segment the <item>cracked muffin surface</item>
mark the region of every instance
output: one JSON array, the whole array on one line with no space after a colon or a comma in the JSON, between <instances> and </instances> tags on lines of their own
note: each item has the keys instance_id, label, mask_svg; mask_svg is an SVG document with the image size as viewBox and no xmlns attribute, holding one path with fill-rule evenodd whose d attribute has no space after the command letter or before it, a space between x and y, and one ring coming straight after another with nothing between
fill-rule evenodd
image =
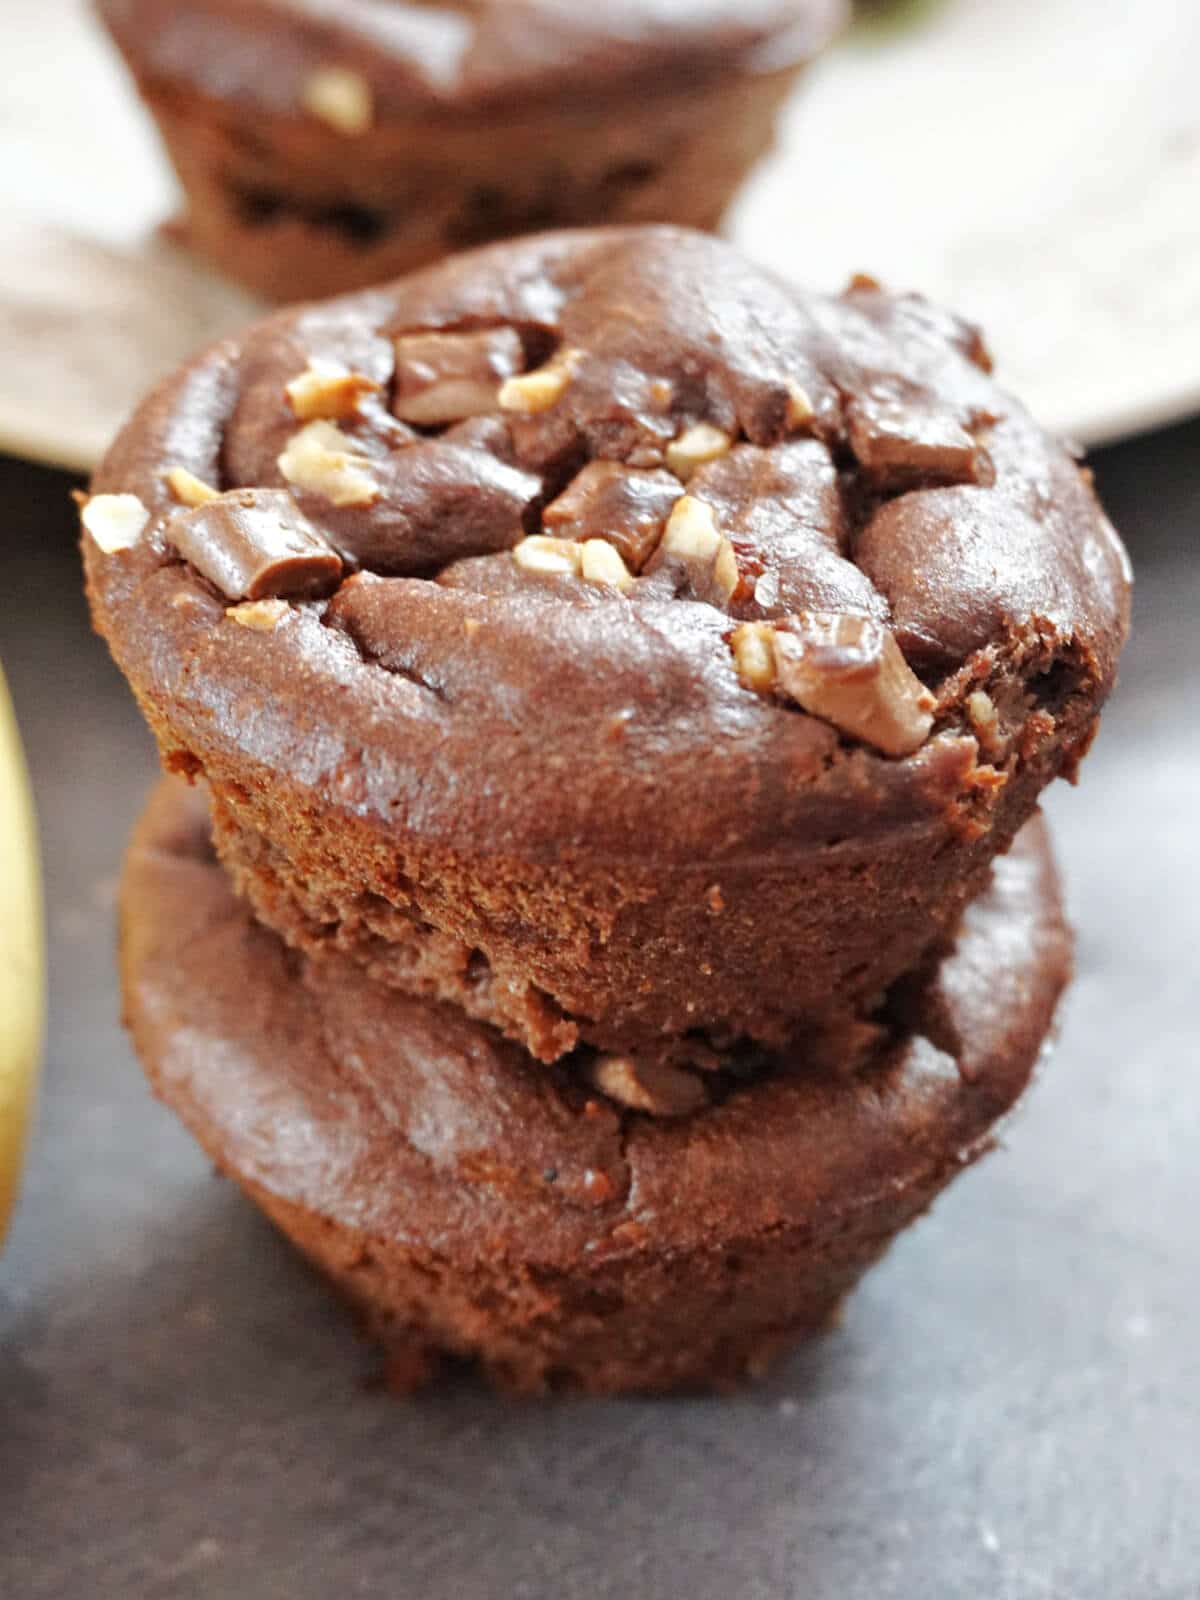
<instances>
[{"instance_id":1,"label":"cracked muffin surface","mask_svg":"<svg viewBox=\"0 0 1200 1600\"><path fill-rule=\"evenodd\" d=\"M857 279L842 297L800 292L702 235L660 228L551 235L470 254L377 292L280 315L203 355L153 396L110 451L83 514L93 613L156 731L168 765L209 781L221 853L260 914L303 949L348 951L392 983L460 1002L552 1061L578 1044L667 1055L794 1042L832 1016L868 1008L953 927L1052 777L1075 770L1112 682L1128 616L1128 566L1084 471L994 382L978 332L923 301Z\"/></svg>"},{"instance_id":2,"label":"cracked muffin surface","mask_svg":"<svg viewBox=\"0 0 1200 1600\"><path fill-rule=\"evenodd\" d=\"M746 174L771 147L778 114L804 66L828 44L847 17L845 0L612 0L589 8L570 0L339 0L98 0L98 8L158 125L188 202L178 230L186 242L244 285L271 299L295 301L380 282L451 251L539 228L610 222L667 222L715 228Z\"/></svg>"},{"instance_id":3,"label":"cracked muffin surface","mask_svg":"<svg viewBox=\"0 0 1200 1600\"><path fill-rule=\"evenodd\" d=\"M856 1073L786 1059L698 1113L664 1121L595 1093L568 1067L539 1067L522 1051L452 1008L387 991L348 961L295 958L247 913L212 855L205 806L179 784L163 784L152 798L129 851L121 889L122 975L126 1013L150 1081L214 1159L359 1307L405 1386L430 1374L440 1351L477 1360L498 1385L528 1392L563 1387L603 1392L723 1385L757 1373L798 1338L825 1328L860 1275L960 1171L989 1148L996 1125L1024 1090L1044 1045L1071 962L1057 881L1041 823L1030 825L967 915L953 953L900 985L869 1056Z\"/></svg>"}]
</instances>

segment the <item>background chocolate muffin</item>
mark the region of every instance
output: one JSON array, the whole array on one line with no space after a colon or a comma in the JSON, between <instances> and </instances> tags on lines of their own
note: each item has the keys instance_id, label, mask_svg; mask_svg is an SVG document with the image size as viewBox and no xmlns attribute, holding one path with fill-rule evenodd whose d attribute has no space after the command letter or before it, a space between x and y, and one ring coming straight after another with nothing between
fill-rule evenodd
<instances>
[{"instance_id":1,"label":"background chocolate muffin","mask_svg":"<svg viewBox=\"0 0 1200 1600\"><path fill-rule=\"evenodd\" d=\"M860 281L841 299L805 294L753 269L720 242L674 229L554 235L469 255L381 292L279 317L201 357L154 395L111 450L83 519L93 614L156 731L168 766L209 781L219 849L261 916L306 950L342 949L397 986L455 1002L553 1061L583 1041L603 1050L704 1060L748 1043L778 1051L877 998L952 930L1052 777L1075 771L1113 679L1129 606L1125 557L1081 470L992 380L975 330L917 300Z\"/></svg>"},{"instance_id":2,"label":"background chocolate muffin","mask_svg":"<svg viewBox=\"0 0 1200 1600\"><path fill-rule=\"evenodd\" d=\"M122 965L126 1013L150 1080L214 1158L363 1312L368 1329L391 1352L395 1382L408 1387L429 1375L440 1352L476 1359L498 1385L527 1393L562 1387L604 1392L724 1385L761 1370L796 1339L825 1327L857 1279L957 1173L988 1148L993 1125L1020 1095L1037 1061L1071 964L1056 878L1040 823L1031 825L966 918L954 953L895 992L871 1057L854 1075L777 1062L768 1077L728 1086L723 1102L684 1120L659 1120L592 1096L574 1072L545 1067L452 1008L388 992L345 959L298 963L239 903L210 850L204 806L179 785L160 787L130 848L122 894Z\"/></svg>"},{"instance_id":3,"label":"background chocolate muffin","mask_svg":"<svg viewBox=\"0 0 1200 1600\"><path fill-rule=\"evenodd\" d=\"M772 143L776 114L799 72L843 21L843 0L612 0L588 7L571 0L460 0L415 4L394 0L344 0L332 7L305 0L97 0L161 132L187 196L185 237L197 250L251 289L274 299L308 298L377 282L464 246L536 228L577 223L664 221L714 228L744 176Z\"/></svg>"}]
</instances>

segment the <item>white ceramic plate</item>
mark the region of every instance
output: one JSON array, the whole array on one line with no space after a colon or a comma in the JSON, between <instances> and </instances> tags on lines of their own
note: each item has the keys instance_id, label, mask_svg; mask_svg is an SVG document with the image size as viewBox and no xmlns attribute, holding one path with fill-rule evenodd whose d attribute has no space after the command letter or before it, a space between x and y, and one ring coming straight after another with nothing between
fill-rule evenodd
<instances>
[{"instance_id":1,"label":"white ceramic plate","mask_svg":"<svg viewBox=\"0 0 1200 1600\"><path fill-rule=\"evenodd\" d=\"M791 110L780 152L745 193L731 227L740 244L769 264L815 287L838 287L853 270L869 270L894 287L919 288L982 322L1004 378L1052 428L1092 445L1200 408L1200 8L1176 0L949 0L906 28L857 37L815 70ZM84 469L92 464L138 396L191 349L238 326L255 306L157 237L154 229L173 210L173 189L150 127L82 0L6 0L0 105L0 447Z\"/></svg>"}]
</instances>

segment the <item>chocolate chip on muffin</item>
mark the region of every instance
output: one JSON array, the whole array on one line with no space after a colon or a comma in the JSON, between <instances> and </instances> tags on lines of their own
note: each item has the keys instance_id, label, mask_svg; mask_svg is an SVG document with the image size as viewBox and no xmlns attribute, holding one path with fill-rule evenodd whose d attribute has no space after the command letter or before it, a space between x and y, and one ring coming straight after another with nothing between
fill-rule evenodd
<instances>
[{"instance_id":1,"label":"chocolate chip on muffin","mask_svg":"<svg viewBox=\"0 0 1200 1600\"><path fill-rule=\"evenodd\" d=\"M302 513L290 495L283 490L240 490L214 497L171 517L165 529L166 540L198 571L228 597L255 601L270 597L318 595L336 590L343 571L342 559L314 524Z\"/></svg>"},{"instance_id":2,"label":"chocolate chip on muffin","mask_svg":"<svg viewBox=\"0 0 1200 1600\"><path fill-rule=\"evenodd\" d=\"M777 116L796 79L845 22L845 0L771 0L750 8L725 0L694 6L635 0L589 7L553 0L416 3L412 0L350 0L316 9L306 0L97 0L100 11L155 119L186 196L184 239L229 275L271 299L298 300L378 283L464 246L552 226L663 221L714 228L751 167L771 148Z\"/></svg>"},{"instance_id":3,"label":"chocolate chip on muffin","mask_svg":"<svg viewBox=\"0 0 1200 1600\"><path fill-rule=\"evenodd\" d=\"M122 434L97 476L84 544L94 616L151 720L168 766L207 779L221 857L260 916L300 950L348 955L382 982L454 1003L551 1062L577 1049L686 1069L707 1052L792 1049L835 1016L869 1013L881 993L949 936L1054 775L1073 772L1093 734L1128 622L1128 575L1122 551L1078 465L994 381L977 331L921 301L859 280L840 298L803 292L749 265L722 242L664 228L550 235L471 254L366 296L282 315L200 357L158 392ZM295 405L334 370L356 381L343 415L304 420ZM272 629L227 625L230 601L292 600ZM183 509L164 478L178 468L220 496ZM230 520L243 495L271 516L272 541ZM122 545L101 508L144 508L136 538Z\"/></svg>"}]
</instances>

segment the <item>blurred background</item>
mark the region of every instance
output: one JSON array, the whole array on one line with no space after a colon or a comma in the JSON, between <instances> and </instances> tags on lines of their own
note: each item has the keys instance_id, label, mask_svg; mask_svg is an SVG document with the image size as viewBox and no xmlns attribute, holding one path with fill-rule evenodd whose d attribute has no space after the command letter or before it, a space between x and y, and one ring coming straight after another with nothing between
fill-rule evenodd
<instances>
[{"instance_id":1,"label":"blurred background","mask_svg":"<svg viewBox=\"0 0 1200 1600\"><path fill-rule=\"evenodd\" d=\"M461 1383L402 1406L382 1402L321 1289L150 1099L117 1020L113 910L121 848L156 768L149 735L86 620L69 495L149 382L257 308L163 240L173 184L115 59L79 0L6 0L0 108L0 654L20 721L40 817L48 928L49 1019L41 1113L0 1278L0 1591L13 1597L419 1595L783 1597L845 1600L987 1595L1002 1600L1188 1600L1200 1592L1200 1245L1200 852L1194 822L1200 755L1193 731L1200 671L1200 10L1173 0L961 0L874 7L800 89L774 157L742 195L728 229L748 252L812 286L837 288L857 269L945 301L983 323L1001 376L1050 427L1081 442L1137 570L1135 629L1116 696L1078 792L1059 786L1047 803L1079 932L1078 970L1054 1060L1002 1152L961 1183L864 1284L839 1334L803 1352L764 1387L726 1402L579 1404L521 1411Z\"/></svg>"}]
</instances>

